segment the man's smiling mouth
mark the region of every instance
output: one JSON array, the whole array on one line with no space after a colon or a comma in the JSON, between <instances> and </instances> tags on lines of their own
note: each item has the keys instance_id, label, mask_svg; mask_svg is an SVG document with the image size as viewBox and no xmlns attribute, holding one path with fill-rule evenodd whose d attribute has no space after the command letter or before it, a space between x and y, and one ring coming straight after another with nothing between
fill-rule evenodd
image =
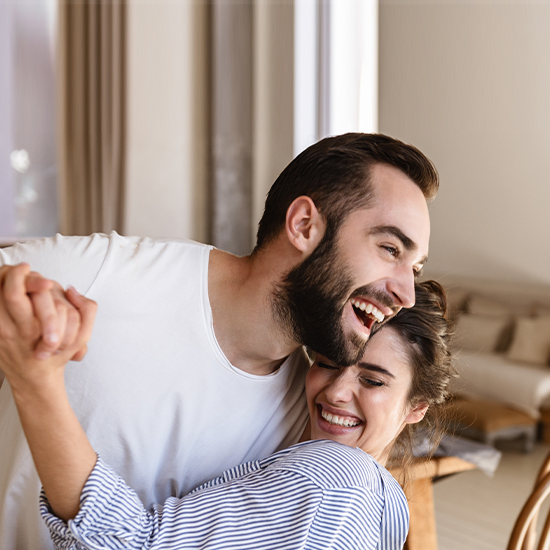
<instances>
[{"instance_id":1,"label":"man's smiling mouth","mask_svg":"<svg viewBox=\"0 0 550 550\"><path fill-rule=\"evenodd\" d=\"M381 323L384 319L384 314L375 306L371 303L360 298L352 298L351 302L355 314L365 327L369 329L371 328L374 322Z\"/></svg>"}]
</instances>

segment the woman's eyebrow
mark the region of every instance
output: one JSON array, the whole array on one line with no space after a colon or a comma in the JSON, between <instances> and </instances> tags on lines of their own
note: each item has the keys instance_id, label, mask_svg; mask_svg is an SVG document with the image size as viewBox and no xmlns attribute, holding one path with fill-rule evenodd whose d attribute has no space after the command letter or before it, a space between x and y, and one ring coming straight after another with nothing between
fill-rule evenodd
<instances>
[{"instance_id":1,"label":"woman's eyebrow","mask_svg":"<svg viewBox=\"0 0 550 550\"><path fill-rule=\"evenodd\" d=\"M372 363L364 362L360 362L359 361L358 366L366 370L373 371L386 375L392 378L393 379L395 379L395 376L389 371L383 367Z\"/></svg>"}]
</instances>

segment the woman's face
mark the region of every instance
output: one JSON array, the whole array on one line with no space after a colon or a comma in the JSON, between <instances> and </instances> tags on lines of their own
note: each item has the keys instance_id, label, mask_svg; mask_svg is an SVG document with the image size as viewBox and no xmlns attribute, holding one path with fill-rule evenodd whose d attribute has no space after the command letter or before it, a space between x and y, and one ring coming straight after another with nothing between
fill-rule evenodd
<instances>
[{"instance_id":1,"label":"woman's face","mask_svg":"<svg viewBox=\"0 0 550 550\"><path fill-rule=\"evenodd\" d=\"M413 407L407 401L412 381L412 370L400 336L390 327L385 327L372 336L361 360L355 365L343 368L334 365L322 356L318 355L306 378L306 393L311 422L311 439L330 439L354 447L359 447L380 462L385 463L388 447L396 438L406 424L421 421L428 406L424 404Z\"/></svg>"}]
</instances>

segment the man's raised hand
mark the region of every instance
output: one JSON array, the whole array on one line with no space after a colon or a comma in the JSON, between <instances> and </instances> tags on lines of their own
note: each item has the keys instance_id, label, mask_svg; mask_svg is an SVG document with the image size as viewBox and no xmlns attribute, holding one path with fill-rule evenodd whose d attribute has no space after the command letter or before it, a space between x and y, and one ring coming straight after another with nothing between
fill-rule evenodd
<instances>
[{"instance_id":1,"label":"man's raised hand","mask_svg":"<svg viewBox=\"0 0 550 550\"><path fill-rule=\"evenodd\" d=\"M71 288L66 293L66 300L74 314L67 315L65 321L57 319L63 331L58 341L64 343L48 356L36 357L36 343L42 341L43 324L51 313L46 309L51 306L45 301L38 300L37 310L41 309L41 317L34 315L35 309L33 301L25 291L25 277L30 274L27 266L23 265L10 270L0 270L0 357L0 369L3 370L14 391L28 391L54 376L62 375L65 364L79 353L85 352L87 343L91 335L97 305ZM36 278L33 283L35 289L43 287L48 288L47 284ZM31 295L47 292L52 290L39 290ZM75 315L78 317L78 322L71 318Z\"/></svg>"},{"instance_id":2,"label":"man's raised hand","mask_svg":"<svg viewBox=\"0 0 550 550\"><path fill-rule=\"evenodd\" d=\"M17 330L19 337L24 339L28 344L32 343L35 356L40 359L48 359L52 354L61 352L72 346L80 327L81 317L77 309L59 283L46 279L36 272L31 272L28 264L20 264L15 266L4 266L0 268L0 296L7 316L2 319L3 324L9 319ZM86 352L86 345L74 352L72 360L79 360L83 358ZM0 326L0 335L7 327Z\"/></svg>"}]
</instances>

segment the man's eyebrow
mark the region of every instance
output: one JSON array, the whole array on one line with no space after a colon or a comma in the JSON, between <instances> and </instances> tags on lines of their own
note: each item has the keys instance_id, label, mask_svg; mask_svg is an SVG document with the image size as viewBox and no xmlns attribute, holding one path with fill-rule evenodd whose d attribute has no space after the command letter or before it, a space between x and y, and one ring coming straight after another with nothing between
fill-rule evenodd
<instances>
[{"instance_id":1,"label":"man's eyebrow","mask_svg":"<svg viewBox=\"0 0 550 550\"><path fill-rule=\"evenodd\" d=\"M359 362L358 365L361 368L366 370L373 371L386 375L392 378L393 379L395 379L395 376L389 371L383 367L372 363L363 362Z\"/></svg>"},{"instance_id":2,"label":"man's eyebrow","mask_svg":"<svg viewBox=\"0 0 550 550\"><path fill-rule=\"evenodd\" d=\"M417 244L410 238L401 231L401 229L396 226L392 225L387 225L385 226L377 226L371 229L369 233L373 235L380 234L386 234L393 235L401 241L403 245L406 250L414 250L417 248Z\"/></svg>"},{"instance_id":3,"label":"man's eyebrow","mask_svg":"<svg viewBox=\"0 0 550 550\"><path fill-rule=\"evenodd\" d=\"M411 238L404 234L402 230L398 227L393 225L387 225L385 226L377 226L372 228L369 232L371 235L382 234L388 234L398 238L401 242L404 248L408 251L412 251L417 250L418 246ZM417 264L423 265L427 262L428 258L426 256L420 260Z\"/></svg>"}]
</instances>

